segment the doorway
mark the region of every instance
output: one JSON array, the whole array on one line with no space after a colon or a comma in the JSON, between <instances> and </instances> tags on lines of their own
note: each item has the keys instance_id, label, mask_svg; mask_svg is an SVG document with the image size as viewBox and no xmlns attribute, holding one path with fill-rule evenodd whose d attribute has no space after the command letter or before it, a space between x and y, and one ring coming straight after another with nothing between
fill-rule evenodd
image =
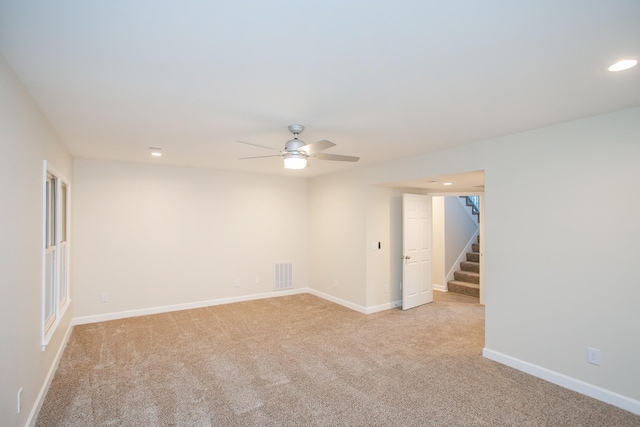
<instances>
[{"instance_id":1,"label":"doorway","mask_svg":"<svg viewBox=\"0 0 640 427\"><path fill-rule=\"evenodd\" d=\"M478 196L480 203L478 233L482 237L479 242L479 275L480 289L479 302L484 305L486 284L484 262L484 248L486 237L484 228L485 220L484 171L469 172L449 175L445 175L395 183L391 186L403 192L409 192L417 194L426 194L438 197ZM438 248L437 245L444 240L444 228L435 223L433 231L434 236L433 271L444 271L443 247ZM402 269L399 263L403 261L402 242L402 215L396 216L401 225L392 226L392 234L397 234L393 239L399 241L398 252L392 255L392 264L398 262L396 271L400 273ZM449 271L434 274L434 279L440 274L441 279L432 281L435 290L446 290L446 283L444 279ZM438 221L434 213L434 222Z\"/></svg>"},{"instance_id":2,"label":"doorway","mask_svg":"<svg viewBox=\"0 0 640 427\"><path fill-rule=\"evenodd\" d=\"M443 195L433 196L433 285L435 290L455 292L477 297L481 288L483 270L481 266L480 257L483 253L480 247L483 243L481 237L483 224L480 210L483 198L481 193L471 195Z\"/></svg>"}]
</instances>

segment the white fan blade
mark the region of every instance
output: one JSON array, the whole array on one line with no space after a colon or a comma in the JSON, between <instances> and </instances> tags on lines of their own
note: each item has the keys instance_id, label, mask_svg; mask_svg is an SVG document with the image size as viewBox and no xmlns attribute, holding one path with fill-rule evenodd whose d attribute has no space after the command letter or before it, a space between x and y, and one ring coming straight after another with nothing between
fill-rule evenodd
<instances>
[{"instance_id":1,"label":"white fan blade","mask_svg":"<svg viewBox=\"0 0 640 427\"><path fill-rule=\"evenodd\" d=\"M318 153L312 156L314 158L322 160L342 161L351 162L356 162L360 159L359 157L340 155L334 154Z\"/></svg>"},{"instance_id":2,"label":"white fan blade","mask_svg":"<svg viewBox=\"0 0 640 427\"><path fill-rule=\"evenodd\" d=\"M242 141L239 140L235 142L254 146L271 150L272 150L283 152L279 149L275 148L258 144Z\"/></svg>"},{"instance_id":3,"label":"white fan blade","mask_svg":"<svg viewBox=\"0 0 640 427\"><path fill-rule=\"evenodd\" d=\"M269 155L265 156L258 156L248 157L240 158L240 160L251 159L263 158L278 157L282 157L282 155Z\"/></svg>"},{"instance_id":4,"label":"white fan blade","mask_svg":"<svg viewBox=\"0 0 640 427\"><path fill-rule=\"evenodd\" d=\"M308 154L314 154L332 147L336 145L336 144L330 141L326 140L323 140L307 144L299 148L298 151L302 151Z\"/></svg>"}]
</instances>

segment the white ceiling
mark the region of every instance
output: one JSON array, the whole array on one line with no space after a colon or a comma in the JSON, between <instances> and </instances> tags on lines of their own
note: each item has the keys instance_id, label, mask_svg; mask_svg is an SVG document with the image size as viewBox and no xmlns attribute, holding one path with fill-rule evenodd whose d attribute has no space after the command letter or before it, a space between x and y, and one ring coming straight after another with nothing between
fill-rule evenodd
<instances>
[{"instance_id":1,"label":"white ceiling","mask_svg":"<svg viewBox=\"0 0 640 427\"><path fill-rule=\"evenodd\" d=\"M436 151L497 136L640 105L640 67L615 74L605 70L620 57L640 57L640 0L432 1L291 1L164 1L0 0L0 50L75 157L147 162L304 176L313 176L382 161ZM308 127L300 138L308 142L329 138L338 145L326 152L362 157L359 163L316 161L305 171L284 171L278 158L238 161L239 157L266 155L270 152L234 142L240 140L281 148L290 137L287 126L296 122ZM164 156L153 160L146 149L150 146L162 147Z\"/></svg>"},{"instance_id":2,"label":"white ceiling","mask_svg":"<svg viewBox=\"0 0 640 427\"><path fill-rule=\"evenodd\" d=\"M476 194L480 192L484 192L484 171L472 171L468 172L446 175L435 176L398 182L390 182L384 186L399 188L415 188L425 190L432 194L445 193L455 193Z\"/></svg>"}]
</instances>

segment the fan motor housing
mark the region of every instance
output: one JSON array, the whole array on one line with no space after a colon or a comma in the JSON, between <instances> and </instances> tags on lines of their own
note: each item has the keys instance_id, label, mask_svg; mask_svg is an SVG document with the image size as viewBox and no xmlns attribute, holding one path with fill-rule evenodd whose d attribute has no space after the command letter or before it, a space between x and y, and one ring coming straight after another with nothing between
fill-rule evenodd
<instances>
[{"instance_id":1,"label":"fan motor housing","mask_svg":"<svg viewBox=\"0 0 640 427\"><path fill-rule=\"evenodd\" d=\"M298 149L306 144L305 142L299 139L295 138L288 141L287 142L285 146L285 151L289 152L294 151L298 151Z\"/></svg>"}]
</instances>

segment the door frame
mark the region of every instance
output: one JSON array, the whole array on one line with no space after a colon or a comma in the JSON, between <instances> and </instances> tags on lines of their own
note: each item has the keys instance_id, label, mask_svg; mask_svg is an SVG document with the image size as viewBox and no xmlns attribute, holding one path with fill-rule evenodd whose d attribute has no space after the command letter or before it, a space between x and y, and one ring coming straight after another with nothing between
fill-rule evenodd
<instances>
[{"instance_id":1,"label":"door frame","mask_svg":"<svg viewBox=\"0 0 640 427\"><path fill-rule=\"evenodd\" d=\"M475 195L480 197L480 217L481 219L479 224L480 246L480 283L482 284L480 287L479 303L485 306L485 291L486 287L485 272L484 252L486 236L485 229L485 195L484 191L460 192L427 192L423 190L423 191L413 194L423 194L433 196L440 196L449 197L453 196L457 197Z\"/></svg>"}]
</instances>

